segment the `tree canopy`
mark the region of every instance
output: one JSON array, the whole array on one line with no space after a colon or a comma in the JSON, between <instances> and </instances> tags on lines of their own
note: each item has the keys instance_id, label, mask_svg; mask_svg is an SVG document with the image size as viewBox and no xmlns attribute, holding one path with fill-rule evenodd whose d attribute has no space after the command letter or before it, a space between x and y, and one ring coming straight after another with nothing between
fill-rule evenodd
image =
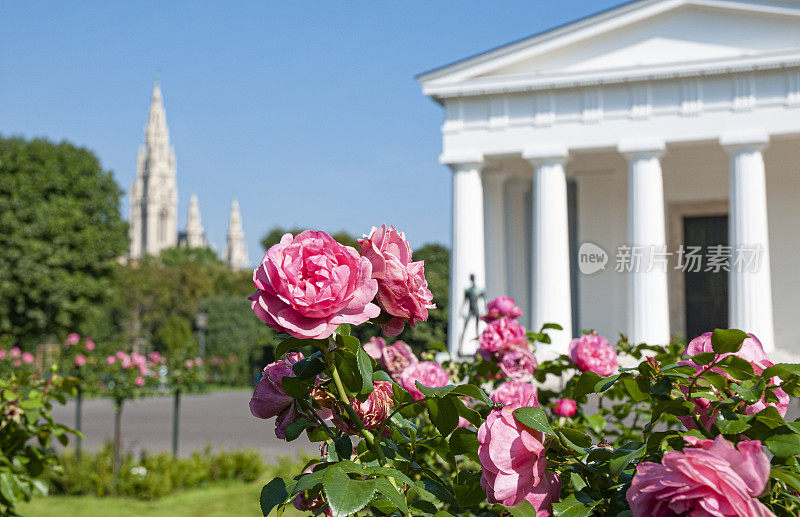
<instances>
[{"instance_id":1,"label":"tree canopy","mask_svg":"<svg viewBox=\"0 0 800 517\"><path fill-rule=\"evenodd\" d=\"M124 254L128 246L127 225L120 216L120 198L123 193L108 170L104 170L92 151L63 142L58 144L42 139L25 140L21 137L0 137L0 340L24 344L59 338L76 329L92 314L101 311L110 294L118 257Z\"/></svg>"}]
</instances>

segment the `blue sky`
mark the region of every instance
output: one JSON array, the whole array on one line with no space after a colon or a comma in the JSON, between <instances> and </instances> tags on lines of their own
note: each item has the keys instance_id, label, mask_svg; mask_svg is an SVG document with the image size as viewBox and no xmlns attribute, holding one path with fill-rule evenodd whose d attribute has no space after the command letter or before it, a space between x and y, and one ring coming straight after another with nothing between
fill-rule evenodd
<instances>
[{"instance_id":1,"label":"blue sky","mask_svg":"<svg viewBox=\"0 0 800 517\"><path fill-rule=\"evenodd\" d=\"M497 2L452 0L429 2L190 2L186 1L82 2L0 2L0 133L64 139L94 150L126 191L123 209L127 219L127 192L134 177L137 150L142 141L153 80L159 72L171 134L178 160L179 226L184 227L190 193L198 194L206 235L217 248L223 247L230 200L240 199L251 262L261 258L260 237L276 224L363 233L385 221L404 230L413 245L450 241L450 174L439 164L441 108L423 96L414 75L614 5L619 1L539 0Z\"/></svg>"}]
</instances>

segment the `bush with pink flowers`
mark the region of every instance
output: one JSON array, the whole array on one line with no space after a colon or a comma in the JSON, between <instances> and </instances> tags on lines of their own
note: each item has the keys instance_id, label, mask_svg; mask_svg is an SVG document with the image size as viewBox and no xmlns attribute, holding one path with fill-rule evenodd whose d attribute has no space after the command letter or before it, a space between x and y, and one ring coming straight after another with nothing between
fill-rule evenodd
<instances>
[{"instance_id":1,"label":"bush with pink flowers","mask_svg":"<svg viewBox=\"0 0 800 517\"><path fill-rule=\"evenodd\" d=\"M265 516L290 505L315 515L487 516L491 515L538 516L796 516L800 510L800 423L785 420L788 401L800 394L800 365L771 363L756 337L737 330L715 330L686 344L678 340L661 346L629 343L623 335L615 345L591 331L575 339L566 350L548 350L549 361L537 361L537 348L551 347L551 335L562 330L556 323L531 332L521 324L522 313L511 298L492 300L474 358L451 358L439 344L417 357L405 343L376 337L365 343L351 335L351 325L372 325L390 338L402 325L424 320L431 307L411 251L402 232L383 226L364 238L358 251L340 244L322 232L304 232L271 248L254 274L257 291L251 298L256 315L285 337L276 350L276 361L266 366L249 406L253 416L274 420L276 436L291 442L302 435L320 444L321 456L294 473L277 477L262 488L260 503Z\"/></svg>"}]
</instances>

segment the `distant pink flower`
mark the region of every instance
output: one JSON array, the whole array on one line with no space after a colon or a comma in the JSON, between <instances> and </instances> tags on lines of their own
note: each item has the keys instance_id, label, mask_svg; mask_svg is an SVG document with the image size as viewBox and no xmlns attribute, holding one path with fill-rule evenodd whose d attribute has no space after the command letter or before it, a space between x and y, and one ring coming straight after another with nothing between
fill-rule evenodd
<instances>
[{"instance_id":1,"label":"distant pink flower","mask_svg":"<svg viewBox=\"0 0 800 517\"><path fill-rule=\"evenodd\" d=\"M527 347L520 347L502 352L501 358L499 364L502 371L508 378L519 381L524 380L530 380L538 365L536 358Z\"/></svg>"},{"instance_id":2,"label":"distant pink flower","mask_svg":"<svg viewBox=\"0 0 800 517\"><path fill-rule=\"evenodd\" d=\"M424 261L413 262L411 249L403 232L399 231L393 226L388 227L384 224L379 228L373 227L368 236L358 240L362 255L372 263L372 277L378 281L377 303L393 318L387 323L382 325L383 332L388 336L396 336L402 331L406 322L413 326L418 322L428 320L428 309L436 308L424 274Z\"/></svg>"},{"instance_id":3,"label":"distant pink flower","mask_svg":"<svg viewBox=\"0 0 800 517\"><path fill-rule=\"evenodd\" d=\"M0 360L4 360L5 359L7 355L7 351L4 349L0 349Z\"/></svg>"},{"instance_id":4,"label":"distant pink flower","mask_svg":"<svg viewBox=\"0 0 800 517\"><path fill-rule=\"evenodd\" d=\"M80 339L80 335L76 333L69 333L65 340L65 345L70 346L76 345L79 343Z\"/></svg>"},{"instance_id":5,"label":"distant pink flower","mask_svg":"<svg viewBox=\"0 0 800 517\"><path fill-rule=\"evenodd\" d=\"M12 359L16 359L21 357L21 352L20 348L16 347L12 347L9 351L9 355Z\"/></svg>"},{"instance_id":6,"label":"distant pink flower","mask_svg":"<svg viewBox=\"0 0 800 517\"><path fill-rule=\"evenodd\" d=\"M135 379L135 385L140 387L144 385L145 383L145 379L141 376L137 376Z\"/></svg>"},{"instance_id":7,"label":"distant pink flower","mask_svg":"<svg viewBox=\"0 0 800 517\"><path fill-rule=\"evenodd\" d=\"M86 357L82 354L77 354L74 360L74 362L75 366L80 367L84 366L86 363Z\"/></svg>"},{"instance_id":8,"label":"distant pink flower","mask_svg":"<svg viewBox=\"0 0 800 517\"><path fill-rule=\"evenodd\" d=\"M516 347L522 343L526 342L526 329L515 320L506 318L501 318L493 321L484 329L479 338L479 344L480 348L492 354L498 353L503 349L507 349Z\"/></svg>"},{"instance_id":9,"label":"distant pink flower","mask_svg":"<svg viewBox=\"0 0 800 517\"><path fill-rule=\"evenodd\" d=\"M117 359L115 356L111 355L109 356L108 356L106 360L106 364L110 366L116 363Z\"/></svg>"},{"instance_id":10,"label":"distant pink flower","mask_svg":"<svg viewBox=\"0 0 800 517\"><path fill-rule=\"evenodd\" d=\"M383 367L389 372L393 379L397 380L402 372L410 365L418 362L417 358L408 344L401 340L397 340L391 345L383 349L380 362Z\"/></svg>"},{"instance_id":11,"label":"distant pink flower","mask_svg":"<svg viewBox=\"0 0 800 517\"><path fill-rule=\"evenodd\" d=\"M412 394L413 400L419 400L425 397L416 386L415 382L419 381L421 385L428 387L442 387L448 385L450 381L449 376L442 366L435 362L429 361L424 361L411 364L401 373L399 384L405 389Z\"/></svg>"},{"instance_id":12,"label":"distant pink flower","mask_svg":"<svg viewBox=\"0 0 800 517\"><path fill-rule=\"evenodd\" d=\"M93 351L96 347L95 343L94 342L91 337L86 337L84 343L85 343L85 347L87 351Z\"/></svg>"},{"instance_id":13,"label":"distant pink flower","mask_svg":"<svg viewBox=\"0 0 800 517\"><path fill-rule=\"evenodd\" d=\"M514 299L506 296L495 298L495 299L487 303L487 314L482 317L483 321L490 322L496 319L505 317L514 319L518 318L522 315L522 311L516 304Z\"/></svg>"},{"instance_id":14,"label":"distant pink flower","mask_svg":"<svg viewBox=\"0 0 800 517\"><path fill-rule=\"evenodd\" d=\"M142 376L146 376L148 372L148 369L146 365L138 365L138 367L139 371Z\"/></svg>"},{"instance_id":15,"label":"distant pink flower","mask_svg":"<svg viewBox=\"0 0 800 517\"><path fill-rule=\"evenodd\" d=\"M123 369L127 369L133 366L134 364L131 358L131 357L124 353L120 360L121 365Z\"/></svg>"},{"instance_id":16,"label":"distant pink flower","mask_svg":"<svg viewBox=\"0 0 800 517\"><path fill-rule=\"evenodd\" d=\"M153 363L160 363L162 357L160 353L156 351L153 351L148 354L149 360Z\"/></svg>"},{"instance_id":17,"label":"distant pink flower","mask_svg":"<svg viewBox=\"0 0 800 517\"><path fill-rule=\"evenodd\" d=\"M379 361L382 359L383 349L386 348L386 342L384 338L378 337L371 337L368 342L363 345L364 350L371 356L374 360Z\"/></svg>"},{"instance_id":18,"label":"distant pink flower","mask_svg":"<svg viewBox=\"0 0 800 517\"><path fill-rule=\"evenodd\" d=\"M575 415L577 411L577 405L574 399L558 399L555 404L554 413L559 416L569 418Z\"/></svg>"},{"instance_id":19,"label":"distant pink flower","mask_svg":"<svg viewBox=\"0 0 800 517\"><path fill-rule=\"evenodd\" d=\"M116 355L117 359L122 360L122 358L127 356L127 355L124 351L120 350L118 350L115 355Z\"/></svg>"},{"instance_id":20,"label":"distant pink flower","mask_svg":"<svg viewBox=\"0 0 800 517\"><path fill-rule=\"evenodd\" d=\"M585 334L578 338L572 340L569 347L569 356L578 369L583 372L590 371L602 376L606 376L614 374L618 369L617 355L612 345L604 338L596 334Z\"/></svg>"},{"instance_id":21,"label":"distant pink flower","mask_svg":"<svg viewBox=\"0 0 800 517\"><path fill-rule=\"evenodd\" d=\"M17 359L18 360L14 360L13 365L15 367L20 367L22 364L21 360Z\"/></svg>"},{"instance_id":22,"label":"distant pink flower","mask_svg":"<svg viewBox=\"0 0 800 517\"><path fill-rule=\"evenodd\" d=\"M203 361L202 358L198 357L197 356L194 360L194 362L195 366L199 367L203 365Z\"/></svg>"},{"instance_id":23,"label":"distant pink flower","mask_svg":"<svg viewBox=\"0 0 800 517\"><path fill-rule=\"evenodd\" d=\"M661 463L643 462L637 466L635 475L626 496L634 517L662 516L667 517L683 515L733 517L774 517L773 513L756 498L765 491L770 473L770 462L757 440L739 442L736 448L721 435L712 440L703 440L688 436L683 438L691 445L681 451L671 450L665 453Z\"/></svg>"},{"instance_id":24,"label":"distant pink flower","mask_svg":"<svg viewBox=\"0 0 800 517\"><path fill-rule=\"evenodd\" d=\"M515 404L521 407L538 407L537 391L534 385L528 382L511 381L507 381L496 388L490 397L492 401L506 405L511 405Z\"/></svg>"},{"instance_id":25,"label":"distant pink flower","mask_svg":"<svg viewBox=\"0 0 800 517\"><path fill-rule=\"evenodd\" d=\"M135 352L130 355L131 362L136 366L145 365L148 359L144 356Z\"/></svg>"},{"instance_id":26,"label":"distant pink flower","mask_svg":"<svg viewBox=\"0 0 800 517\"><path fill-rule=\"evenodd\" d=\"M190 369L194 366L194 362L190 359L186 359L184 362L184 364L185 368Z\"/></svg>"},{"instance_id":27,"label":"distant pink flower","mask_svg":"<svg viewBox=\"0 0 800 517\"><path fill-rule=\"evenodd\" d=\"M23 363L30 364L34 363L34 356L29 352L24 352L21 357Z\"/></svg>"}]
</instances>

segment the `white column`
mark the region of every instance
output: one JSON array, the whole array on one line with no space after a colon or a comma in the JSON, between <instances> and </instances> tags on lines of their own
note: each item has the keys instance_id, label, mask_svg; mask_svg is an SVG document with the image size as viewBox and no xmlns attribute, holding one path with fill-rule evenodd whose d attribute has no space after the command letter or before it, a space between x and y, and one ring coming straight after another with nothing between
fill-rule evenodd
<instances>
[{"instance_id":1,"label":"white column","mask_svg":"<svg viewBox=\"0 0 800 517\"><path fill-rule=\"evenodd\" d=\"M540 356L544 359L567 352L572 332L567 190L564 166L569 157L566 147L549 147L527 148L522 156L534 166L533 206L532 273L532 291L531 295L533 330L537 330L545 323L557 323L563 327L563 331L549 331L552 341L551 345L540 345Z\"/></svg>"},{"instance_id":2,"label":"white column","mask_svg":"<svg viewBox=\"0 0 800 517\"><path fill-rule=\"evenodd\" d=\"M506 221L505 185L508 174L500 171L483 172L485 227L486 281L486 299L490 300L496 297L508 295L507 288L506 249L507 251L506 228Z\"/></svg>"},{"instance_id":3,"label":"white column","mask_svg":"<svg viewBox=\"0 0 800 517\"><path fill-rule=\"evenodd\" d=\"M471 321L464 332L465 317L469 313L465 298L465 291L471 284L470 277L474 275L475 285L481 289L485 289L484 218L483 184L482 179L483 157L479 153L455 156L443 156L440 160L450 166L453 172L452 229L452 240L450 286L450 311L448 331L448 348L451 354L464 357L474 355L477 348L477 335L475 321Z\"/></svg>"},{"instance_id":4,"label":"white column","mask_svg":"<svg viewBox=\"0 0 800 517\"><path fill-rule=\"evenodd\" d=\"M765 169L762 152L767 146L769 138L766 133L729 133L722 136L719 141L730 155L729 241L732 257L729 278L729 324L731 328L737 328L756 335L767 351L775 348L773 318ZM757 264L752 268L734 263L737 252L742 253L751 250L759 250Z\"/></svg>"},{"instance_id":5,"label":"white column","mask_svg":"<svg viewBox=\"0 0 800 517\"><path fill-rule=\"evenodd\" d=\"M530 217L528 212L527 199L532 186L530 179L515 177L508 181L507 234L508 249L506 254L508 275L507 282L507 295L514 298L523 313L521 321L528 325L531 320L530 297L531 292L529 277L531 268L529 259L532 247L528 244L529 240L528 221Z\"/></svg>"},{"instance_id":6,"label":"white column","mask_svg":"<svg viewBox=\"0 0 800 517\"><path fill-rule=\"evenodd\" d=\"M628 337L631 343L646 343L654 345L667 345L670 340L668 285L668 274L666 261L660 261L656 254L666 252L665 218L662 171L660 160L666 147L662 141L623 141L619 146L619 151L625 155L629 164L628 195L628 244L631 248L633 257L641 252L640 260L631 260L632 270L629 274L629 286ZM664 260L667 255L660 255Z\"/></svg>"}]
</instances>

